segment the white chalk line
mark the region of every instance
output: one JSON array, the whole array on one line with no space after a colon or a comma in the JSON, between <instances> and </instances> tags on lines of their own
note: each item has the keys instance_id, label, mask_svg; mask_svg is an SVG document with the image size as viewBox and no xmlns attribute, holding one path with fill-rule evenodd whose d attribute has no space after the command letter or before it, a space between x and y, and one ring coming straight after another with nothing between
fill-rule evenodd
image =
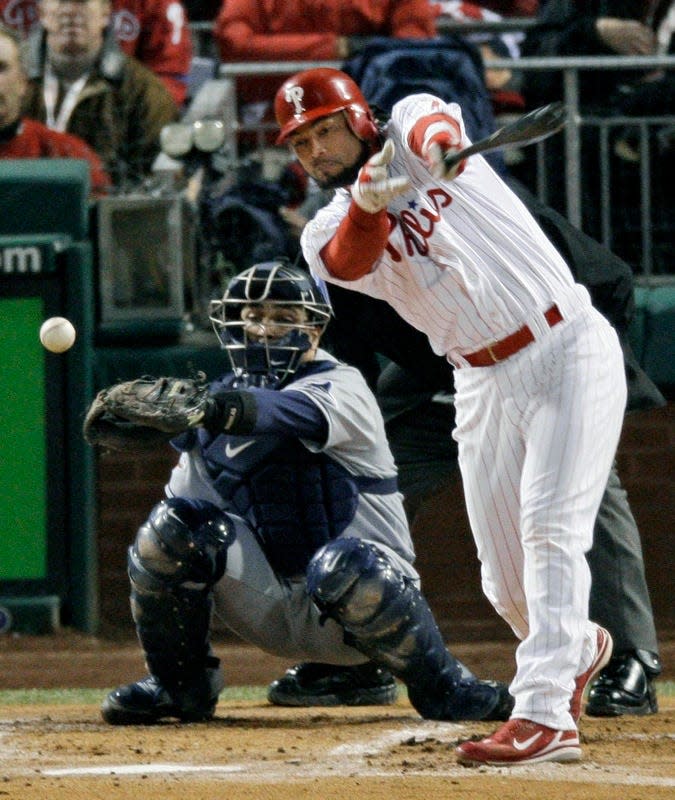
<instances>
[{"instance_id":1,"label":"white chalk line","mask_svg":"<svg viewBox=\"0 0 675 800\"><path fill-rule=\"evenodd\" d=\"M205 772L223 774L243 771L244 767L240 765L213 765L159 764L131 764L90 767L45 769L41 770L41 774L48 777L114 775L133 775L191 773L198 773Z\"/></svg>"}]
</instances>

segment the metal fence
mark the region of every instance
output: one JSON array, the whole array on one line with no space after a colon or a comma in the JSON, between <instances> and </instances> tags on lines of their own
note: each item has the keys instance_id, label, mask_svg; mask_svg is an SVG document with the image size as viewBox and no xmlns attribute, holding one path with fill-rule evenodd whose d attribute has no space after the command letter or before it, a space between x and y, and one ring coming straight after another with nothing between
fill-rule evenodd
<instances>
[{"instance_id":1,"label":"metal fence","mask_svg":"<svg viewBox=\"0 0 675 800\"><path fill-rule=\"evenodd\" d=\"M598 135L597 168L600 179L599 214L599 229L592 233L610 248L617 248L618 232L613 224L612 170L610 140L615 131L629 128L636 138L636 151L638 155L638 205L636 212L640 242L638 261L630 259L635 270L646 277L656 277L656 271L675 273L675 249L672 242L675 229L675 215L672 208L659 208L660 218L657 226L654 219L655 180L668 180L652 162L650 143L660 131L669 131L670 138L675 140L675 108L671 114L644 116L601 116L582 111L580 107L580 71L635 70L647 72L658 69L675 69L675 56L634 57L624 56L600 57L588 57L497 59L487 62L485 67L518 71L556 71L562 74L563 97L567 110L567 121L564 131L566 216L576 226L581 228L586 217L583 191L582 145L584 129L595 129ZM536 145L538 160L536 186L539 197L547 200L547 185L550 179L546 162L546 142ZM655 231L662 235L660 258L656 260ZM669 196L675 196L671 188Z\"/></svg>"}]
</instances>

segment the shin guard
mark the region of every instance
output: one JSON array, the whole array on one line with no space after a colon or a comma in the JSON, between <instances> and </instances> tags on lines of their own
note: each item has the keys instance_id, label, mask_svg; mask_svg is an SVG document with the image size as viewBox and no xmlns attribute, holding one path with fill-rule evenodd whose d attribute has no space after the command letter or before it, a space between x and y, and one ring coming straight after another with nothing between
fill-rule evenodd
<instances>
[{"instance_id":1,"label":"shin guard","mask_svg":"<svg viewBox=\"0 0 675 800\"><path fill-rule=\"evenodd\" d=\"M407 685L410 702L424 718L444 720L482 719L490 715L499 702L499 692L495 686L472 679L463 679L461 665L448 651L427 602L415 584L395 567L383 552L370 543L354 538L335 539L317 551L309 565L307 573L308 592L324 615L337 621L345 630L345 641L386 668Z\"/></svg>"}]
</instances>

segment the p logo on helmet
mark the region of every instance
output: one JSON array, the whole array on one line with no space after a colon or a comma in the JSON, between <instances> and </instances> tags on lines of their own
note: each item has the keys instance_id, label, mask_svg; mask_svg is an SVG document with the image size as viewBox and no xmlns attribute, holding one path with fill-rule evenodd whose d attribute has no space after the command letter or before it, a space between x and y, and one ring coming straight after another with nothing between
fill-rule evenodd
<instances>
[{"instance_id":1,"label":"p logo on helmet","mask_svg":"<svg viewBox=\"0 0 675 800\"><path fill-rule=\"evenodd\" d=\"M302 87L298 86L290 86L285 89L285 98L287 102L292 103L295 109L295 116L300 116L305 110L302 102L304 95L304 91Z\"/></svg>"}]
</instances>

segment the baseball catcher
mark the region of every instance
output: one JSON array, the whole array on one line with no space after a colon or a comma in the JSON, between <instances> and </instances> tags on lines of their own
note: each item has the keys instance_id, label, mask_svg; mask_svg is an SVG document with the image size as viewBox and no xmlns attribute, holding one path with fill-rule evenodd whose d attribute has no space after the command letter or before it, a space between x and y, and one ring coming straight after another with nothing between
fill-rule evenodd
<instances>
[{"instance_id":1,"label":"baseball catcher","mask_svg":"<svg viewBox=\"0 0 675 800\"><path fill-rule=\"evenodd\" d=\"M406 683L412 704L425 719L506 719L512 706L506 685L479 680L448 651L420 587L411 539L396 479L396 470L375 399L358 370L337 361L318 345L332 312L318 288L304 272L277 260L256 265L233 278L221 300L213 301L210 318L230 361L230 369L217 380L144 379L113 387L97 396L84 428L90 442L118 447L117 430L125 437L168 436L180 455L161 499L140 528L128 553L132 614L150 674L140 681L117 688L103 700L102 715L109 724L149 724L168 716L187 722L212 718L224 682L219 662L210 645L210 632L218 621L249 642L279 656L328 664L364 665L388 688L394 675Z\"/></svg>"}]
</instances>

